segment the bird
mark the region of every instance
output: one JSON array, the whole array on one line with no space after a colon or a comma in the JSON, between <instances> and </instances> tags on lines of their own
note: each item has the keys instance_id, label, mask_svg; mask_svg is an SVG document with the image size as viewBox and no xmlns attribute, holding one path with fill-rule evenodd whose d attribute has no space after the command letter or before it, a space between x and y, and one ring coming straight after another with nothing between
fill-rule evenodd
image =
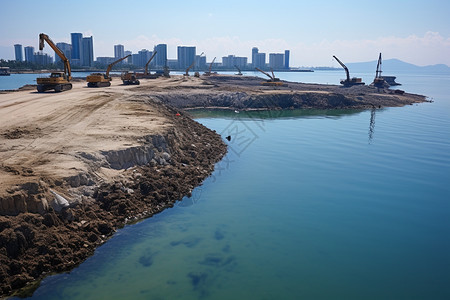
<instances>
[{"instance_id":1,"label":"bird","mask_svg":"<svg viewBox=\"0 0 450 300\"><path fill-rule=\"evenodd\" d=\"M231 140L231 136L230 135L225 138L229 141Z\"/></svg>"}]
</instances>

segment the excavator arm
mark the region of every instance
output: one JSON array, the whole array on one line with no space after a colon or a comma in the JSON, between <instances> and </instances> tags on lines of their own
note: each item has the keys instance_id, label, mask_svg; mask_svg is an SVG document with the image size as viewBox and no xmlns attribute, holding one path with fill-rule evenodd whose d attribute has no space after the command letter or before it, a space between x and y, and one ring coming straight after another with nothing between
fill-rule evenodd
<instances>
[{"instance_id":1,"label":"excavator arm","mask_svg":"<svg viewBox=\"0 0 450 300\"><path fill-rule=\"evenodd\" d=\"M109 78L109 74L113 66L118 63L122 61L132 55L128 55L124 57L119 59L108 65L106 72L105 78Z\"/></svg>"},{"instance_id":2,"label":"excavator arm","mask_svg":"<svg viewBox=\"0 0 450 300\"><path fill-rule=\"evenodd\" d=\"M43 50L45 42L54 50L56 54L60 57L64 64L64 73L67 74L67 80L71 80L71 70L70 63L66 56L65 55L53 42L49 37L49 36L43 33L42 32L39 36L39 50Z\"/></svg>"},{"instance_id":3,"label":"excavator arm","mask_svg":"<svg viewBox=\"0 0 450 300\"><path fill-rule=\"evenodd\" d=\"M195 62L195 57L194 55L194 59L192 63L186 70L185 76L189 76L189 70L194 66ZM204 52L203 51L200 55L200 56L203 55Z\"/></svg>"},{"instance_id":4,"label":"excavator arm","mask_svg":"<svg viewBox=\"0 0 450 300\"><path fill-rule=\"evenodd\" d=\"M145 70L144 75L148 75L149 74L148 71L148 67L150 63L153 59L157 53L156 49L153 53L153 54L146 64L145 66Z\"/></svg>"},{"instance_id":5,"label":"excavator arm","mask_svg":"<svg viewBox=\"0 0 450 300\"><path fill-rule=\"evenodd\" d=\"M275 77L273 77L268 73L256 67L254 68L267 76L272 80L270 81L275 81L274 78Z\"/></svg>"},{"instance_id":6,"label":"excavator arm","mask_svg":"<svg viewBox=\"0 0 450 300\"><path fill-rule=\"evenodd\" d=\"M335 56L333 54L333 58L335 58L339 64L343 67L346 73L347 81L348 82L350 82L350 77L348 68Z\"/></svg>"},{"instance_id":7,"label":"excavator arm","mask_svg":"<svg viewBox=\"0 0 450 300\"><path fill-rule=\"evenodd\" d=\"M211 74L212 67L216 58L215 56L209 67L208 75L209 74Z\"/></svg>"}]
</instances>

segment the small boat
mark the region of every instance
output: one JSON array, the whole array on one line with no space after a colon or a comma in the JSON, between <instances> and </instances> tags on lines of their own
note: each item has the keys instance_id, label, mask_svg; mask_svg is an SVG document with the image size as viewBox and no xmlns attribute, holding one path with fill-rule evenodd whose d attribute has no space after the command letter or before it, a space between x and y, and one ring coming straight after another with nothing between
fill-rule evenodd
<instances>
[{"instance_id":1,"label":"small boat","mask_svg":"<svg viewBox=\"0 0 450 300\"><path fill-rule=\"evenodd\" d=\"M10 76L10 68L8 67L0 67L0 76Z\"/></svg>"}]
</instances>

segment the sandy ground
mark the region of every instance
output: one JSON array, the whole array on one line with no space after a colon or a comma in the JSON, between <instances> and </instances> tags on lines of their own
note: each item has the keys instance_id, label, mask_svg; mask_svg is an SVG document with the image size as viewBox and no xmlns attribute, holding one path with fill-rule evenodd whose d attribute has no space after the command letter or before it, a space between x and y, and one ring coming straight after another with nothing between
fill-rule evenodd
<instances>
[{"instance_id":1,"label":"sandy ground","mask_svg":"<svg viewBox=\"0 0 450 300\"><path fill-rule=\"evenodd\" d=\"M154 108L140 101L140 97L133 93L134 86L123 86L117 78L109 88L87 88L85 82L75 82L72 90L59 93L50 92L38 93L34 90L30 91L22 91L0 94L0 196L9 186L30 180L36 176L43 176L59 178L64 178L85 171L90 167L80 157L80 153L87 153L95 155L101 151L117 150L141 144L139 138L146 135L163 133L172 126L170 120L164 117ZM153 82L141 80L143 86L153 84Z\"/></svg>"}]
</instances>

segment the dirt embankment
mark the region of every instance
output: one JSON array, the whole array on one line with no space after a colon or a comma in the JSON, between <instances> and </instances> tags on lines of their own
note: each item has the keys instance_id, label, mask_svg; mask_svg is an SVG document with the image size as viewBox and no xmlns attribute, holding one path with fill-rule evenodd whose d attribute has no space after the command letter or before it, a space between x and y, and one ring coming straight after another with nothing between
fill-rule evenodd
<instances>
[{"instance_id":1,"label":"dirt embankment","mask_svg":"<svg viewBox=\"0 0 450 300\"><path fill-rule=\"evenodd\" d=\"M153 101L130 88L121 86L107 90L86 89L80 85L69 92L41 94L25 91L0 96L0 113L1 117L0 144L1 155L0 176L0 296L7 295L48 274L69 270L93 254L94 250L119 228L130 222L152 215L163 210L190 193L197 186L213 171L214 165L226 152L226 146L217 134L194 121L182 112Z\"/></svg>"}]
</instances>

